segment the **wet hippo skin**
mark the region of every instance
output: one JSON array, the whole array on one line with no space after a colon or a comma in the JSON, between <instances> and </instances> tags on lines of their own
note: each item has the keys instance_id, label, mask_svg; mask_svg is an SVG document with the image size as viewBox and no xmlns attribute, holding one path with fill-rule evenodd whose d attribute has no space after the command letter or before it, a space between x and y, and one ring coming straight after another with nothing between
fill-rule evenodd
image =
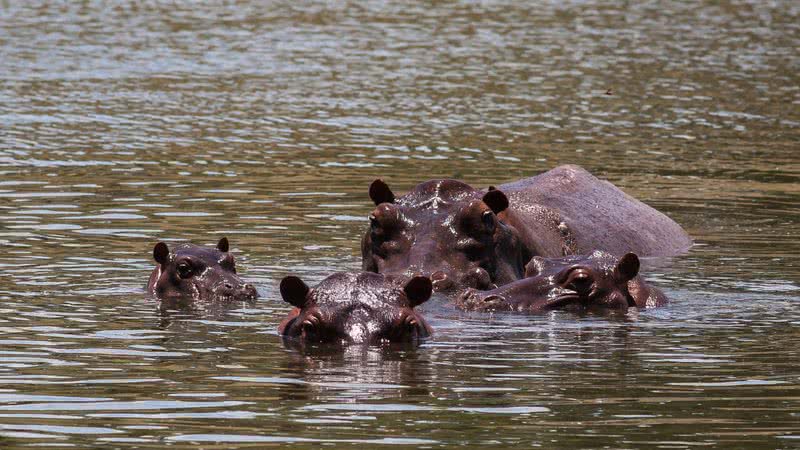
<instances>
[{"instance_id":1,"label":"wet hippo skin","mask_svg":"<svg viewBox=\"0 0 800 450\"><path fill-rule=\"evenodd\" d=\"M487 289L494 283L506 283L522 277L525 263L530 257L516 230L498 219L497 214L509 206L505 195L498 191L483 193L457 180L434 180L423 183L402 197L395 199L388 187L378 179L370 188L370 195L377 206L369 216L370 226L362 241L363 270L374 272L408 276L419 274L430 276L436 290L441 291L458 286L465 286Z\"/></svg>"},{"instance_id":2,"label":"wet hippo skin","mask_svg":"<svg viewBox=\"0 0 800 450\"><path fill-rule=\"evenodd\" d=\"M431 280L426 277L413 277L404 282L380 274L361 272L357 273L337 273L329 276L312 289L296 276L287 276L281 281L280 290L283 300L295 307L279 325L278 331L283 336L307 343L366 344L401 343L415 343L431 335L432 331L423 318L414 308L428 300L432 292Z\"/></svg>"},{"instance_id":3,"label":"wet hippo skin","mask_svg":"<svg viewBox=\"0 0 800 450\"><path fill-rule=\"evenodd\" d=\"M244 282L236 273L235 258L229 251L229 242L224 236L215 247L198 246L191 244L183 244L176 246L171 252L166 243L160 242L154 246L153 257L157 264L150 276L146 289L148 294L163 300L198 301L242 301L257 299L257 292L253 285Z\"/></svg>"},{"instance_id":4,"label":"wet hippo skin","mask_svg":"<svg viewBox=\"0 0 800 450\"><path fill-rule=\"evenodd\" d=\"M574 254L586 254L595 250L602 250L617 255L632 252L644 257L671 256L685 253L693 243L682 227L664 214L628 195L609 182L595 177L581 167L573 165L563 165L535 177L497 186L507 196L511 206L499 215L501 220L517 228L524 244L534 255L553 257Z\"/></svg>"},{"instance_id":5,"label":"wet hippo skin","mask_svg":"<svg viewBox=\"0 0 800 450\"><path fill-rule=\"evenodd\" d=\"M455 303L460 309L476 311L510 311L526 313L540 313L558 309L571 309L575 310L598 309L624 310L630 307L644 308L660 306L667 303L667 299L661 291L649 285L639 274L640 263L636 254L630 253L618 258L606 252L597 251L588 255L570 256L555 258L534 257L527 267L525 278L489 291L478 291L470 288L457 298Z\"/></svg>"},{"instance_id":6,"label":"wet hippo skin","mask_svg":"<svg viewBox=\"0 0 800 450\"><path fill-rule=\"evenodd\" d=\"M667 216L626 194L607 181L600 180L578 166L566 164L538 176L482 191L456 180L433 180L422 183L398 198L382 180L376 180L370 187L369 194L376 207L369 216L370 224L362 240L362 268L367 271L408 276L419 274L430 276L437 291L457 291L464 288L490 289L522 278L525 264L534 256L556 257L602 250L621 256L629 251L644 256L671 256L686 252L692 243L686 232Z\"/></svg>"}]
</instances>

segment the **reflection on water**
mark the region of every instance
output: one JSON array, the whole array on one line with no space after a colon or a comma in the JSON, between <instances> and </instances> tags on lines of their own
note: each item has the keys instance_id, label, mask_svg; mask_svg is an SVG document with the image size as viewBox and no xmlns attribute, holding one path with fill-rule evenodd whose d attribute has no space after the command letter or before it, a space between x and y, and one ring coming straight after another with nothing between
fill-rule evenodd
<instances>
[{"instance_id":1,"label":"reflection on water","mask_svg":"<svg viewBox=\"0 0 800 450\"><path fill-rule=\"evenodd\" d=\"M786 448L800 443L800 347L798 209L800 202L800 76L800 10L794 2L642 3L623 5L560 2L535 5L497 2L412 5L237 2L233 4L0 2L0 245L0 446L189 446L194 441L233 447L292 443L295 447L378 445L437 447L492 445L557 448L640 447ZM301 352L283 346L274 329L288 308L276 293L277 280L292 272L314 284L332 272L360 267L358 244L370 206L366 191L373 178L383 177L401 192L427 177L457 177L484 186L532 175L564 163L578 163L677 219L698 241L690 255L666 261L645 261L649 277L674 300L668 308L610 316L551 314L539 317L467 314L436 300L425 307L436 336L417 349L349 348L341 352ZM259 286L260 300L220 310L163 309L142 297L155 241L210 243L228 235L244 278Z\"/></svg>"}]
</instances>

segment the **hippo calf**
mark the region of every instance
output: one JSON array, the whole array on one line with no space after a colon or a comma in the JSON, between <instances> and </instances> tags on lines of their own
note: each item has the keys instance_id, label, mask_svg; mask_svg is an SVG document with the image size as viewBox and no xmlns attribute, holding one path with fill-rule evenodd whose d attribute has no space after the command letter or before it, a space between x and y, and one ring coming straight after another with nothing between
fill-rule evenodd
<instances>
[{"instance_id":1,"label":"hippo calf","mask_svg":"<svg viewBox=\"0 0 800 450\"><path fill-rule=\"evenodd\" d=\"M431 335L431 329L414 308L428 300L432 293L431 279L424 277L414 277L404 283L380 274L363 273L336 273L324 279L312 290L299 277L287 276L280 282L280 291L284 300L295 307L280 324L278 330L282 336L297 339L303 343L373 344L416 342Z\"/></svg>"},{"instance_id":2,"label":"hippo calf","mask_svg":"<svg viewBox=\"0 0 800 450\"><path fill-rule=\"evenodd\" d=\"M254 286L245 282L237 275L234 256L229 251L228 238L222 237L216 247L207 247L190 244L180 244L171 252L166 243L160 242L155 245L153 255L157 265L151 274L146 290L151 295L162 300L223 301L249 301L257 298L257 292Z\"/></svg>"},{"instance_id":3,"label":"hippo calf","mask_svg":"<svg viewBox=\"0 0 800 450\"><path fill-rule=\"evenodd\" d=\"M534 257L526 268L526 278L489 291L468 290L456 299L456 304L460 309L480 311L511 311L527 313L538 313L558 309L607 309L624 310L630 307L642 308L660 306L666 303L667 299L661 291L648 285L639 274L640 262L636 254L628 253L620 258L601 251L596 251L588 255L553 258Z\"/></svg>"}]
</instances>

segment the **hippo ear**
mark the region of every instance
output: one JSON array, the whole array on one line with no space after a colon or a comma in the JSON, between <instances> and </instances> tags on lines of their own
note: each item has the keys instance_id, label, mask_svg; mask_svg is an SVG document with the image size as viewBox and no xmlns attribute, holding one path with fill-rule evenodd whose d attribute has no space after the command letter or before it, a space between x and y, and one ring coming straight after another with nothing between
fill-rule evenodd
<instances>
[{"instance_id":1,"label":"hippo ear","mask_svg":"<svg viewBox=\"0 0 800 450\"><path fill-rule=\"evenodd\" d=\"M228 237L222 237L219 241L217 245L217 249L222 252L228 252L229 250L229 242L227 238Z\"/></svg>"},{"instance_id":2,"label":"hippo ear","mask_svg":"<svg viewBox=\"0 0 800 450\"><path fill-rule=\"evenodd\" d=\"M369 195L371 199L372 199L376 206L382 203L395 203L395 197L388 185L380 179L376 179L370 186L369 191Z\"/></svg>"},{"instance_id":3,"label":"hippo ear","mask_svg":"<svg viewBox=\"0 0 800 450\"><path fill-rule=\"evenodd\" d=\"M284 301L296 307L301 308L305 306L310 289L299 277L293 276L287 276L280 282L280 291Z\"/></svg>"},{"instance_id":4,"label":"hippo ear","mask_svg":"<svg viewBox=\"0 0 800 450\"><path fill-rule=\"evenodd\" d=\"M508 208L509 204L509 201L505 194L499 190L495 189L489 191L483 196L482 201L491 208L491 209L496 215Z\"/></svg>"},{"instance_id":5,"label":"hippo ear","mask_svg":"<svg viewBox=\"0 0 800 450\"><path fill-rule=\"evenodd\" d=\"M163 266L168 262L169 254L169 250L167 244L160 242L155 245L153 252L153 256L155 261Z\"/></svg>"},{"instance_id":6,"label":"hippo ear","mask_svg":"<svg viewBox=\"0 0 800 450\"><path fill-rule=\"evenodd\" d=\"M430 278L423 276L415 276L405 284L403 288L412 308L413 308L423 303L429 299L432 294L433 287Z\"/></svg>"},{"instance_id":7,"label":"hippo ear","mask_svg":"<svg viewBox=\"0 0 800 450\"><path fill-rule=\"evenodd\" d=\"M634 278L638 274L640 267L640 262L638 256L633 253L626 253L617 264L615 271L617 277L624 281L628 281Z\"/></svg>"}]
</instances>

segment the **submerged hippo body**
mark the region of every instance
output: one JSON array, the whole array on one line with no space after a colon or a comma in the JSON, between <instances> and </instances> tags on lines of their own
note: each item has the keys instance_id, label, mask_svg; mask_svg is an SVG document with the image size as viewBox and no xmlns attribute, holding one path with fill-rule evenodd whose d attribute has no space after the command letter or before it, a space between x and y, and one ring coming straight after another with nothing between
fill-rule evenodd
<instances>
[{"instance_id":1,"label":"submerged hippo body","mask_svg":"<svg viewBox=\"0 0 800 450\"><path fill-rule=\"evenodd\" d=\"M283 299L295 307L280 324L278 330L282 336L293 338L302 343L371 344L416 342L431 335L431 329L414 308L428 300L432 292L431 280L426 277L414 277L402 284L396 280L380 274L362 272L358 273L337 273L329 276L312 289L297 277L289 276L281 280L280 289Z\"/></svg>"},{"instance_id":2,"label":"submerged hippo body","mask_svg":"<svg viewBox=\"0 0 800 450\"><path fill-rule=\"evenodd\" d=\"M620 255L631 252L644 256L671 256L687 251L692 241L679 225L661 213L626 194L608 182L600 180L578 166L560 166L541 175L483 191L456 180L435 180L422 183L403 196L397 198L383 181L377 179L370 188L370 196L377 208L370 214L370 227L362 240L363 270L394 275L422 274L431 276L437 290L470 287L484 290L523 278L525 264L534 256L557 257L601 250Z\"/></svg>"},{"instance_id":3,"label":"submerged hippo body","mask_svg":"<svg viewBox=\"0 0 800 450\"><path fill-rule=\"evenodd\" d=\"M244 282L236 273L234 256L230 253L228 239L223 237L214 248L189 244L181 244L171 251L165 243L160 242L154 246L153 255L157 265L151 274L146 290L151 295L162 300L185 301L245 301L257 299L257 292L253 285Z\"/></svg>"},{"instance_id":4,"label":"submerged hippo body","mask_svg":"<svg viewBox=\"0 0 800 450\"><path fill-rule=\"evenodd\" d=\"M534 257L526 269L526 278L488 291L466 290L455 302L460 309L475 311L512 311L526 313L539 313L557 309L603 309L624 310L630 307L642 308L660 306L668 301L661 291L648 285L638 273L640 265L638 257L634 253L629 253L620 258L600 250L587 255L550 258Z\"/></svg>"}]
</instances>

